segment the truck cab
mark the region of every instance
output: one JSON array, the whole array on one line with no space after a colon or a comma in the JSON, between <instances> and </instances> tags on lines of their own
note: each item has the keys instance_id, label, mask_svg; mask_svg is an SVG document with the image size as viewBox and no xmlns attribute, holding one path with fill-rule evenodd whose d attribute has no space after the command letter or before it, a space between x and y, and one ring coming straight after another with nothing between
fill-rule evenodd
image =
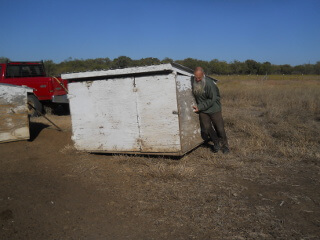
<instances>
[{"instance_id":1,"label":"truck cab","mask_svg":"<svg viewBox=\"0 0 320 240\"><path fill-rule=\"evenodd\" d=\"M67 93L67 81L60 78L48 77L46 74L44 65L42 61L38 62L11 62L7 61L9 62L0 65L0 83L5 83L14 85L25 86L29 87L33 89L33 93L28 95L28 101L36 110L30 107L30 116L36 116L38 112L43 112L43 105L62 104L68 104Z\"/></svg>"}]
</instances>

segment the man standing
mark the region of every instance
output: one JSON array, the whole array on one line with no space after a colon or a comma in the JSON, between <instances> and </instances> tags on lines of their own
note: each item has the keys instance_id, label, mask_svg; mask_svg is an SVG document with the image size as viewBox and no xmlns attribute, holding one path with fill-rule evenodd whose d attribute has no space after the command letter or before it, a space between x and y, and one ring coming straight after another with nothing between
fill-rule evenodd
<instances>
[{"instance_id":1,"label":"man standing","mask_svg":"<svg viewBox=\"0 0 320 240\"><path fill-rule=\"evenodd\" d=\"M221 111L220 95L219 90L214 81L206 77L202 68L201 67L197 67L194 72L194 77L192 80L193 93L197 102L197 106L193 106L195 112L199 114L200 123L201 127L201 133L204 140L208 142L210 137L214 144L212 148L213 153L217 153L221 149L223 153L229 153L228 142L224 127L224 124Z\"/></svg>"}]
</instances>

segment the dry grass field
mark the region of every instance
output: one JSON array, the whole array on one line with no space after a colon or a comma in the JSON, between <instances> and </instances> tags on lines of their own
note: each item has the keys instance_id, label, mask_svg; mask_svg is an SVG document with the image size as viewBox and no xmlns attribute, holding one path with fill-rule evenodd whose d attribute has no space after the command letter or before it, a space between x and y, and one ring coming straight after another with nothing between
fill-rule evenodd
<instances>
[{"instance_id":1,"label":"dry grass field","mask_svg":"<svg viewBox=\"0 0 320 240\"><path fill-rule=\"evenodd\" d=\"M306 158L310 159L319 158L319 140L320 102L320 76L281 76L270 76L268 80L260 80L264 78L246 80L230 79L226 76L222 78L220 86L222 92L225 109L226 124L233 133L237 132L239 136L244 135L248 136L246 143L249 144L241 151L244 155L248 154L250 155L258 153L287 158ZM236 144L244 140L236 138Z\"/></svg>"},{"instance_id":2,"label":"dry grass field","mask_svg":"<svg viewBox=\"0 0 320 240\"><path fill-rule=\"evenodd\" d=\"M255 79L236 79L235 77L221 76L219 85L222 93L223 113L232 153L226 156L220 154L214 155L204 147L199 148L178 161L140 157L120 156L114 157L123 165L126 172L136 175L140 174L150 186L148 192L139 193L138 198L148 194L140 207L139 213L149 212L149 216L157 212L162 223L190 233L188 238L213 239L318 239L320 235L320 194L319 190L320 132L320 76L302 80L280 76L271 77L267 80Z\"/></svg>"},{"instance_id":3,"label":"dry grass field","mask_svg":"<svg viewBox=\"0 0 320 240\"><path fill-rule=\"evenodd\" d=\"M0 239L239 239L319 239L320 233L320 136L320 76L312 76L263 76L217 76L222 97L223 111L231 152L227 155L211 153L205 146L201 146L181 158L94 154L82 153L75 150L70 139L70 116L49 116L66 131L58 133L42 119L33 119L32 127L33 135L31 142L19 142L0 145L0 180L1 184L0 195Z\"/></svg>"}]
</instances>

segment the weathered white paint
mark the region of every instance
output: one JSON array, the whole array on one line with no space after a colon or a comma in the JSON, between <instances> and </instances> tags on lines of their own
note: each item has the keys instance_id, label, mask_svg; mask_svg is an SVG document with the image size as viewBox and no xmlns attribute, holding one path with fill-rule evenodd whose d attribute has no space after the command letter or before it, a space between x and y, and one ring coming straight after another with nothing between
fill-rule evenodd
<instances>
[{"instance_id":1,"label":"weathered white paint","mask_svg":"<svg viewBox=\"0 0 320 240\"><path fill-rule=\"evenodd\" d=\"M137 102L138 110L141 145L141 152L177 152L181 150L179 130L179 123L178 114L173 114L178 112L177 105L176 95L175 78L175 74L170 74L166 75L162 75L139 77L135 78L135 80L137 91Z\"/></svg>"},{"instance_id":2,"label":"weathered white paint","mask_svg":"<svg viewBox=\"0 0 320 240\"><path fill-rule=\"evenodd\" d=\"M6 84L0 84L0 142L7 142L28 139L30 138L29 127L29 123L27 103L27 96L28 92L34 91L30 88Z\"/></svg>"},{"instance_id":3,"label":"weathered white paint","mask_svg":"<svg viewBox=\"0 0 320 240\"><path fill-rule=\"evenodd\" d=\"M95 151L95 150L116 152L119 151L140 151L139 136L136 106L136 96L133 90L133 78L102 80L90 82L79 82L69 84L70 99L70 106L72 121L73 138L76 148L80 150Z\"/></svg>"},{"instance_id":4,"label":"weathered white paint","mask_svg":"<svg viewBox=\"0 0 320 240\"><path fill-rule=\"evenodd\" d=\"M199 138L200 132L198 118L190 109L194 101L191 91L190 73L181 68L177 68L170 64L95 72L63 75L63 78L75 80L75 82L69 83L69 96L73 135L76 149L94 152L110 152L159 154L179 155L183 154L202 142ZM86 81L89 76L92 81ZM129 77L123 78L127 73ZM101 80L95 80L96 76Z\"/></svg>"},{"instance_id":5,"label":"weathered white paint","mask_svg":"<svg viewBox=\"0 0 320 240\"><path fill-rule=\"evenodd\" d=\"M103 70L86 72L72 73L63 74L61 75L62 79L76 79L92 77L110 76L127 75L131 74L148 73L156 72L173 71L179 72L184 75L191 76L192 74L184 70L175 68L172 64L162 64L158 65L147 66L135 67L121 69L105 70Z\"/></svg>"},{"instance_id":6,"label":"weathered white paint","mask_svg":"<svg viewBox=\"0 0 320 240\"><path fill-rule=\"evenodd\" d=\"M190 76L178 75L176 77L177 95L179 112L180 130L181 141L182 151L185 152L189 151L203 142L201 135L200 126L198 116L195 112L194 114L192 106L196 106L196 102L192 93L191 78Z\"/></svg>"},{"instance_id":7,"label":"weathered white paint","mask_svg":"<svg viewBox=\"0 0 320 240\"><path fill-rule=\"evenodd\" d=\"M178 93L179 92L187 91L192 89L191 82L191 77L187 76L179 75L177 75L177 81L176 81Z\"/></svg>"}]
</instances>

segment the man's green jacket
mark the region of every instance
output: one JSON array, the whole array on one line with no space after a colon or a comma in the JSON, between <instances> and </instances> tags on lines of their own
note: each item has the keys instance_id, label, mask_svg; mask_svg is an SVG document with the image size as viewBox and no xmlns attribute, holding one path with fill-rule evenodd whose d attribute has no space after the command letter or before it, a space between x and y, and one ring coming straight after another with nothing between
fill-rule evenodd
<instances>
[{"instance_id":1,"label":"man's green jacket","mask_svg":"<svg viewBox=\"0 0 320 240\"><path fill-rule=\"evenodd\" d=\"M211 79L207 77L205 78L206 82L203 93L198 95L199 94L194 94L199 112L208 113L208 114L217 112L221 111L220 95L219 90L217 86L212 79ZM192 85L193 87L193 82L196 79L192 78Z\"/></svg>"}]
</instances>

